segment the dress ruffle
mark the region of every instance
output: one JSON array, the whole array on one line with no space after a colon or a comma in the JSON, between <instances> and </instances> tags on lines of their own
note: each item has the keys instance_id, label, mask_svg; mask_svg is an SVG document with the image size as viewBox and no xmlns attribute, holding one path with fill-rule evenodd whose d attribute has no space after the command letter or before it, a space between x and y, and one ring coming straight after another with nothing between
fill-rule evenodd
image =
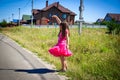
<instances>
[{"instance_id":1,"label":"dress ruffle","mask_svg":"<svg viewBox=\"0 0 120 80\"><path fill-rule=\"evenodd\" d=\"M72 55L72 52L68 49L66 48L66 44L64 43L62 44L60 44L53 47L49 49L50 54L51 54L56 57L64 56L67 57Z\"/></svg>"}]
</instances>

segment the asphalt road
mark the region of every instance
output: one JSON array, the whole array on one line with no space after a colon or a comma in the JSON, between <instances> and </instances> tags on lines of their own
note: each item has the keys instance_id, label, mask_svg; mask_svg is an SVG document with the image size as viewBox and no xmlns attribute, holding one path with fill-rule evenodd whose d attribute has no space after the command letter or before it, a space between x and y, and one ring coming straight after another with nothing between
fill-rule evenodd
<instances>
[{"instance_id":1,"label":"asphalt road","mask_svg":"<svg viewBox=\"0 0 120 80\"><path fill-rule=\"evenodd\" d=\"M14 41L7 37L1 34L0 35L0 80L65 80L65 77L61 76L60 77L56 71L55 73L55 70L48 64L44 62L40 59L38 58L29 51L23 48L16 43Z\"/></svg>"}]
</instances>

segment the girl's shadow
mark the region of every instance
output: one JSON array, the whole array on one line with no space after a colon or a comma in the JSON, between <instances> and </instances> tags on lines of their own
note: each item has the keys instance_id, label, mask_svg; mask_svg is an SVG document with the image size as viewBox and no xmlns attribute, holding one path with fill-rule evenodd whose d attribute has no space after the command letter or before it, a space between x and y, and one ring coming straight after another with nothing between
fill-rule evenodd
<instances>
[{"instance_id":1,"label":"girl's shadow","mask_svg":"<svg viewBox=\"0 0 120 80\"><path fill-rule=\"evenodd\" d=\"M52 73L57 71L55 70L53 70L45 68L40 68L42 69L18 69L14 71L17 72L26 72L32 74L39 74Z\"/></svg>"}]
</instances>

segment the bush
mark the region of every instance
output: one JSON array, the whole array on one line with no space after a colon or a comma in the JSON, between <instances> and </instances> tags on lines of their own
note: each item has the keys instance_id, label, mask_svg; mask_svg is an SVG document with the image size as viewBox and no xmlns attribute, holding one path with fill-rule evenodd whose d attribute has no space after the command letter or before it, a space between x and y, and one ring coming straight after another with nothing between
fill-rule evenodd
<instances>
[{"instance_id":1,"label":"bush","mask_svg":"<svg viewBox=\"0 0 120 80\"><path fill-rule=\"evenodd\" d=\"M109 35L110 34L120 34L120 24L119 24L115 22L117 21L113 20L109 22L104 21L100 24L103 25L107 25Z\"/></svg>"},{"instance_id":2,"label":"bush","mask_svg":"<svg viewBox=\"0 0 120 80\"><path fill-rule=\"evenodd\" d=\"M107 26L110 34L120 34L120 24L118 24L114 21L110 21L112 22L108 22Z\"/></svg>"},{"instance_id":3,"label":"bush","mask_svg":"<svg viewBox=\"0 0 120 80\"><path fill-rule=\"evenodd\" d=\"M114 32L116 33L114 34L120 34L120 24L116 24Z\"/></svg>"},{"instance_id":4,"label":"bush","mask_svg":"<svg viewBox=\"0 0 120 80\"><path fill-rule=\"evenodd\" d=\"M6 20L2 20L4 21L0 22L0 26L3 27L7 27L7 21Z\"/></svg>"}]
</instances>

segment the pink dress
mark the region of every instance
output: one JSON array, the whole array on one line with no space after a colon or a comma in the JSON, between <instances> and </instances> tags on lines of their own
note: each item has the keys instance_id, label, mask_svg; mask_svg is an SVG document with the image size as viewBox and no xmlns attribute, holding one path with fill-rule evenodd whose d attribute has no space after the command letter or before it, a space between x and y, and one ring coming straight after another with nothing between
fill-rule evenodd
<instances>
[{"instance_id":1,"label":"pink dress","mask_svg":"<svg viewBox=\"0 0 120 80\"><path fill-rule=\"evenodd\" d=\"M66 37L62 37L62 33L60 33L58 39L58 43L53 47L49 49L50 54L51 54L56 57L58 57L62 56L67 57L72 55L72 52L68 49L67 49L66 45L67 47L66 40L67 38ZM68 32L67 30L66 32Z\"/></svg>"}]
</instances>

